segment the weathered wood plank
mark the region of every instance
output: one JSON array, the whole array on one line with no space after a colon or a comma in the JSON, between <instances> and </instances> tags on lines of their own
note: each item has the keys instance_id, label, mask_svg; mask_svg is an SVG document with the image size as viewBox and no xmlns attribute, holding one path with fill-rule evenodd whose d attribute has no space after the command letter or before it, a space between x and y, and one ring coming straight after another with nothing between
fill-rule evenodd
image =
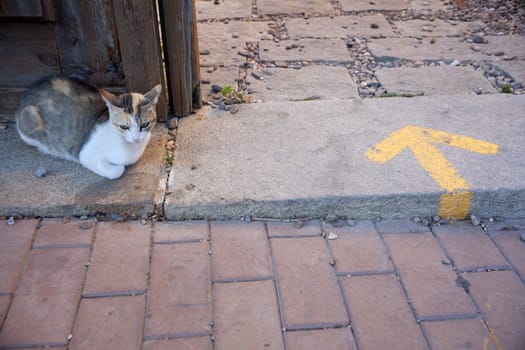
<instances>
[{"instance_id":1,"label":"weathered wood plank","mask_svg":"<svg viewBox=\"0 0 525 350\"><path fill-rule=\"evenodd\" d=\"M195 109L201 108L202 106L201 83L200 66L200 53L198 41L197 20L195 2L196 1L192 0L193 4L193 14L191 24L191 40L192 44L191 48L192 56L192 63L191 61L192 69L192 107Z\"/></svg>"},{"instance_id":2,"label":"weathered wood plank","mask_svg":"<svg viewBox=\"0 0 525 350\"><path fill-rule=\"evenodd\" d=\"M162 58L161 54L159 32L156 9L154 1L134 0L128 0L126 1L115 1L113 2L120 46L127 88L132 91L146 92L154 86L158 84L162 84L164 93L166 88L162 66ZM167 113L167 107L166 94L163 93L157 107L157 112L159 120L165 120Z\"/></svg>"},{"instance_id":3,"label":"weathered wood plank","mask_svg":"<svg viewBox=\"0 0 525 350\"><path fill-rule=\"evenodd\" d=\"M14 117L14 113L18 105L20 95L27 89L23 88L0 88L0 121L14 122L15 121Z\"/></svg>"},{"instance_id":4,"label":"weathered wood plank","mask_svg":"<svg viewBox=\"0 0 525 350\"><path fill-rule=\"evenodd\" d=\"M0 0L0 18L29 18L52 21L55 19L54 6L53 0Z\"/></svg>"},{"instance_id":5,"label":"weathered wood plank","mask_svg":"<svg viewBox=\"0 0 525 350\"><path fill-rule=\"evenodd\" d=\"M173 113L177 116L188 116L193 110L193 108L198 108L202 105L200 93L200 70L197 32L196 28L195 5L193 0L160 0L159 4L161 8L163 35L168 79L170 90L170 102Z\"/></svg>"},{"instance_id":6,"label":"weathered wood plank","mask_svg":"<svg viewBox=\"0 0 525 350\"><path fill-rule=\"evenodd\" d=\"M56 33L57 45L63 69L64 74L82 73L90 78L90 82L97 86L124 85L124 76L122 68L117 30L111 0L72 1L66 0L56 0L57 20Z\"/></svg>"},{"instance_id":7,"label":"weathered wood plank","mask_svg":"<svg viewBox=\"0 0 525 350\"><path fill-rule=\"evenodd\" d=\"M2 0L0 3L0 17L43 17L44 13L42 5L41 0Z\"/></svg>"},{"instance_id":8,"label":"weathered wood plank","mask_svg":"<svg viewBox=\"0 0 525 350\"><path fill-rule=\"evenodd\" d=\"M61 72L57 54L52 25L48 23L43 23L35 22L33 23L25 22L19 23L0 23L0 86L4 87L9 86L24 87L30 84L39 77L49 74L60 74Z\"/></svg>"}]
</instances>

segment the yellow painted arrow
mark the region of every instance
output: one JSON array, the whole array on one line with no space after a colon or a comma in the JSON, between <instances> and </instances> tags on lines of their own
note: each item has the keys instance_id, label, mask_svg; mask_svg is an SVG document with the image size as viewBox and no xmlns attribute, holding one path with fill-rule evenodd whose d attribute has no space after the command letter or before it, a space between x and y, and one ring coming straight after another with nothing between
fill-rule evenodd
<instances>
[{"instance_id":1,"label":"yellow painted arrow","mask_svg":"<svg viewBox=\"0 0 525 350\"><path fill-rule=\"evenodd\" d=\"M440 188L447 192L441 196L439 215L443 217L454 217L461 219L466 217L470 208L470 203L472 196L472 192L468 191L470 187L467 181L460 175L435 144L444 144L483 154L498 154L498 145L469 137L432 129L413 126L407 126L392 133L386 138L374 146L368 149L367 154L368 159L380 163L384 163L392 159L406 148L411 150L422 167L436 182Z\"/></svg>"}]
</instances>

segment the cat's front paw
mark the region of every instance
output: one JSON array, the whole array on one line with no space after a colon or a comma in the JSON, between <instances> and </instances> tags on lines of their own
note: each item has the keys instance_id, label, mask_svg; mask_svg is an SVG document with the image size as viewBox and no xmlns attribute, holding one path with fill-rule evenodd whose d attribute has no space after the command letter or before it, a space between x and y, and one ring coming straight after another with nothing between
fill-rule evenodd
<instances>
[{"instance_id":1,"label":"cat's front paw","mask_svg":"<svg viewBox=\"0 0 525 350\"><path fill-rule=\"evenodd\" d=\"M104 169L104 173L98 174L102 176L103 176L112 180L119 178L122 176L125 170L125 166L121 165L112 165L110 166L109 166Z\"/></svg>"},{"instance_id":2,"label":"cat's front paw","mask_svg":"<svg viewBox=\"0 0 525 350\"><path fill-rule=\"evenodd\" d=\"M101 176L113 180L118 178L122 176L125 170L125 165L119 165L108 163L107 161L100 159L94 159L87 157L81 153L79 158L81 164L88 169Z\"/></svg>"}]
</instances>

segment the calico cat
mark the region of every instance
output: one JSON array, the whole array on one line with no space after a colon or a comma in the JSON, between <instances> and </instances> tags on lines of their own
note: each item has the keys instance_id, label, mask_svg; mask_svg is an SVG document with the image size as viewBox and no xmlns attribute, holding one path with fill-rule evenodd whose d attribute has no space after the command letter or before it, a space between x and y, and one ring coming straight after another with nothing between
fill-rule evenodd
<instances>
[{"instance_id":1,"label":"calico cat","mask_svg":"<svg viewBox=\"0 0 525 350\"><path fill-rule=\"evenodd\" d=\"M15 113L18 132L23 141L38 148L41 152L65 159L77 162L99 175L111 179L116 179L123 175L126 166L136 163L142 155L150 139L152 130L156 122L156 107L161 91L161 85L156 86L144 95L137 93L125 93L117 96L103 89L97 89L78 79L57 77L48 77L37 82L21 96L19 107Z\"/></svg>"}]
</instances>

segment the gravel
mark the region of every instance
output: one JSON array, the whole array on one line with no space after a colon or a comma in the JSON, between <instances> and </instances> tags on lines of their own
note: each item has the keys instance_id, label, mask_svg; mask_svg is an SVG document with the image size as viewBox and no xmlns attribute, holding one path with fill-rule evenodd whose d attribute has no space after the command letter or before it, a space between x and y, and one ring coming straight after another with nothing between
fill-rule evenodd
<instances>
[{"instance_id":1,"label":"gravel","mask_svg":"<svg viewBox=\"0 0 525 350\"><path fill-rule=\"evenodd\" d=\"M469 49L479 53L482 46L487 43L486 36L491 35L525 34L525 0L468 0L466 9L461 10L455 7L453 1L445 0L445 10L432 11L411 9L400 11L374 11L374 13L382 13L395 29L396 22L417 19L432 21L438 19L448 21L479 22L482 23L470 32L463 33L464 40L472 44ZM525 82L516 81L503 71L489 62L481 61L438 60L416 61L402 59L385 62L377 62L368 48L366 38L355 36L347 36L345 40L352 63L346 65L348 72L357 85L359 94L362 98L384 96L388 92L382 87L374 73L383 68L435 66L441 65L469 66L483 73L489 82L501 92L510 92L514 94L525 94ZM250 95L252 92L247 82L248 78L257 79L263 78L258 71L268 67L299 69L312 62L277 61L260 63L258 42L245 42L245 47L237 53L246 59L240 67L240 73L236 90L244 95ZM289 37L286 26L286 21L293 17L307 18L325 16L321 14L307 13L288 15L258 15L256 5L252 1L252 17L239 20L265 21L268 25L266 33L261 33L260 40L271 40L275 42L288 41ZM329 16L354 15L355 13L345 12L338 1L332 1L335 10ZM208 103L214 107L230 110L212 97ZM499 56L506 60L516 59L505 56L505 52L495 52L494 56ZM290 50L301 50L302 48L292 44L285 46ZM372 32L380 26L373 22L370 26ZM217 86L212 86L213 93L219 93ZM209 54L209 50L203 50L200 54ZM214 22L218 20L207 20L199 22ZM248 99L242 103L257 101ZM255 72L249 76L248 69ZM219 21L227 23L229 18ZM242 38L242 34L234 33L238 37ZM423 31L429 31L428 27L424 27ZM323 64L321 61L314 64Z\"/></svg>"}]
</instances>

